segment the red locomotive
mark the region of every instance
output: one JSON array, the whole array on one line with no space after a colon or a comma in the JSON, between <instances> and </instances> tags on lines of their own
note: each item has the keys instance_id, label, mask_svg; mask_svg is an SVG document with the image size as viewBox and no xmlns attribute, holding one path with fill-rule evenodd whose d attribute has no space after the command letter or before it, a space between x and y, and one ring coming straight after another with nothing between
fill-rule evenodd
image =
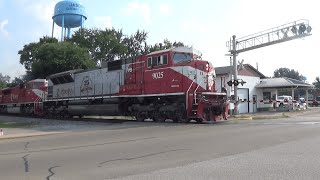
<instances>
[{"instance_id":1,"label":"red locomotive","mask_svg":"<svg viewBox=\"0 0 320 180\"><path fill-rule=\"evenodd\" d=\"M211 63L207 61L201 60L199 54L193 48L183 47L178 47L165 50L158 51L132 58L124 59L108 62L105 67L99 69L89 70L73 70L54 74L48 77L48 92L44 96L44 92L37 94L38 100L32 99L28 106L33 108L29 108L28 112L33 111L34 114L39 108L41 115L46 115L63 117L91 115L117 115L134 116L139 121L149 118L159 122L171 119L175 122L187 122L193 119L199 122L220 120L227 118L227 98L225 93L217 93L215 87L215 71ZM0 107L3 112L14 112L9 110L10 104L25 104L19 99L13 103L8 101L8 94L13 95L15 91L23 92L29 89L16 87L7 93L5 89L0 92ZM19 113L22 113L24 108L20 108ZM33 87L33 93L37 87Z\"/></svg>"},{"instance_id":2,"label":"red locomotive","mask_svg":"<svg viewBox=\"0 0 320 180\"><path fill-rule=\"evenodd\" d=\"M36 105L42 104L42 100L46 94L48 83L45 79L37 79L35 80L29 81L28 83L19 85L19 86L11 88L7 88L0 90L0 112L5 113L3 112L10 113L18 113L32 115L30 114L40 113L42 110L42 108Z\"/></svg>"}]
</instances>

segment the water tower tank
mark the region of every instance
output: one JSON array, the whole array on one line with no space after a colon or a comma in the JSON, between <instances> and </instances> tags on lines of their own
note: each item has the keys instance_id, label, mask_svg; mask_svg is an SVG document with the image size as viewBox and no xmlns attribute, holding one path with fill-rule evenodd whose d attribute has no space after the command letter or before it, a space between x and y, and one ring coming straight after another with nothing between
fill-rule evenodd
<instances>
[{"instance_id":1,"label":"water tower tank","mask_svg":"<svg viewBox=\"0 0 320 180\"><path fill-rule=\"evenodd\" d=\"M66 29L68 29L68 37L70 37L70 29L72 28L81 27L83 26L83 22L87 19L87 16L85 12L85 9L82 4L75 0L65 0L58 2L55 6L54 10L54 14L52 18L53 20L53 28L52 33L53 35L54 27L54 23L63 28L62 29L61 39L66 36Z\"/></svg>"}]
</instances>

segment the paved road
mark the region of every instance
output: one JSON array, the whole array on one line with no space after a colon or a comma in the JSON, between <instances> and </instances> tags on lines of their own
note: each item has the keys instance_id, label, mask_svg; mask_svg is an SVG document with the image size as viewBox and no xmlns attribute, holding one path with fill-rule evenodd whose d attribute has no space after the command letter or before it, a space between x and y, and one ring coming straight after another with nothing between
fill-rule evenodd
<instances>
[{"instance_id":1,"label":"paved road","mask_svg":"<svg viewBox=\"0 0 320 180\"><path fill-rule=\"evenodd\" d=\"M320 179L320 112L305 115L287 119L244 121L237 121L206 125L193 124L151 123L126 122L122 124L114 124L103 128L86 130L39 137L4 140L0 140L0 173L1 179L28 179L32 180L43 179L53 180L58 179L75 180L88 179L93 180L110 179L225 179Z\"/></svg>"}]
</instances>

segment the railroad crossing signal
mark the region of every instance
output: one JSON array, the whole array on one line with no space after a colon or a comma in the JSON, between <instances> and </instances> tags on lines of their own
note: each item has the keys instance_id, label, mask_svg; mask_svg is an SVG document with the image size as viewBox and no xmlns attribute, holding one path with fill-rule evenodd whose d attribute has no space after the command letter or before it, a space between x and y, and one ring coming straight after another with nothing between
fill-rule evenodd
<instances>
[{"instance_id":1,"label":"railroad crossing signal","mask_svg":"<svg viewBox=\"0 0 320 180\"><path fill-rule=\"evenodd\" d=\"M264 31L247 36L237 39L234 34L230 40L231 41L227 41L226 45L229 49L230 54L233 56L233 76L237 81L238 71L238 67L236 61L236 56L240 53L276 44L296 39L306 37L312 35L311 32L312 29L310 25L308 20L299 20ZM236 83L228 81L228 85L231 86L234 84L234 94L236 100L238 97L237 87ZM238 109L238 105L236 102L234 109L236 115L239 114ZM242 85L246 82L241 83Z\"/></svg>"},{"instance_id":2,"label":"railroad crossing signal","mask_svg":"<svg viewBox=\"0 0 320 180\"><path fill-rule=\"evenodd\" d=\"M233 81L231 80L226 83L230 86L235 85L233 86L238 86L240 84L243 86L246 82L241 79L239 80L235 80Z\"/></svg>"}]
</instances>

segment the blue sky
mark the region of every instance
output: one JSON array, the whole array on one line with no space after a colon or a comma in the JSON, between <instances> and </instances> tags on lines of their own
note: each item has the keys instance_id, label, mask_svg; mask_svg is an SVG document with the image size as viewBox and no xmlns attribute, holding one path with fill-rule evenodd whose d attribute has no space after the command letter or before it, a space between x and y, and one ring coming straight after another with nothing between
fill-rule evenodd
<instances>
[{"instance_id":1,"label":"blue sky","mask_svg":"<svg viewBox=\"0 0 320 180\"><path fill-rule=\"evenodd\" d=\"M319 39L320 15L319 6L316 0L306 0L302 1L294 0L287 1L271 0L226 0L222 1L214 0L120 0L116 1L108 0L79 0L85 6L88 17L84 27L90 28L94 27L101 28L112 27L123 30L126 34L132 34L138 29L148 31L149 43L157 43L166 38L172 41L181 41L188 45L191 45L203 53L203 59L209 60L215 67L229 65L228 49L226 47L226 43L232 35L241 37L300 19L308 19L313 29L312 36L304 39L295 40L239 54L238 59L243 59L245 63L249 63L255 67L258 62L260 71L267 76L272 76L274 70L280 67L286 67L297 70L307 77L308 82L313 82L316 76L320 76L320 65L317 53L319 49ZM17 53L25 44L38 41L40 37L51 34L53 9L58 0L0 0L0 73L14 77L24 74L24 68L19 63L19 57ZM60 30L56 25L55 37L59 37Z\"/></svg>"}]
</instances>

